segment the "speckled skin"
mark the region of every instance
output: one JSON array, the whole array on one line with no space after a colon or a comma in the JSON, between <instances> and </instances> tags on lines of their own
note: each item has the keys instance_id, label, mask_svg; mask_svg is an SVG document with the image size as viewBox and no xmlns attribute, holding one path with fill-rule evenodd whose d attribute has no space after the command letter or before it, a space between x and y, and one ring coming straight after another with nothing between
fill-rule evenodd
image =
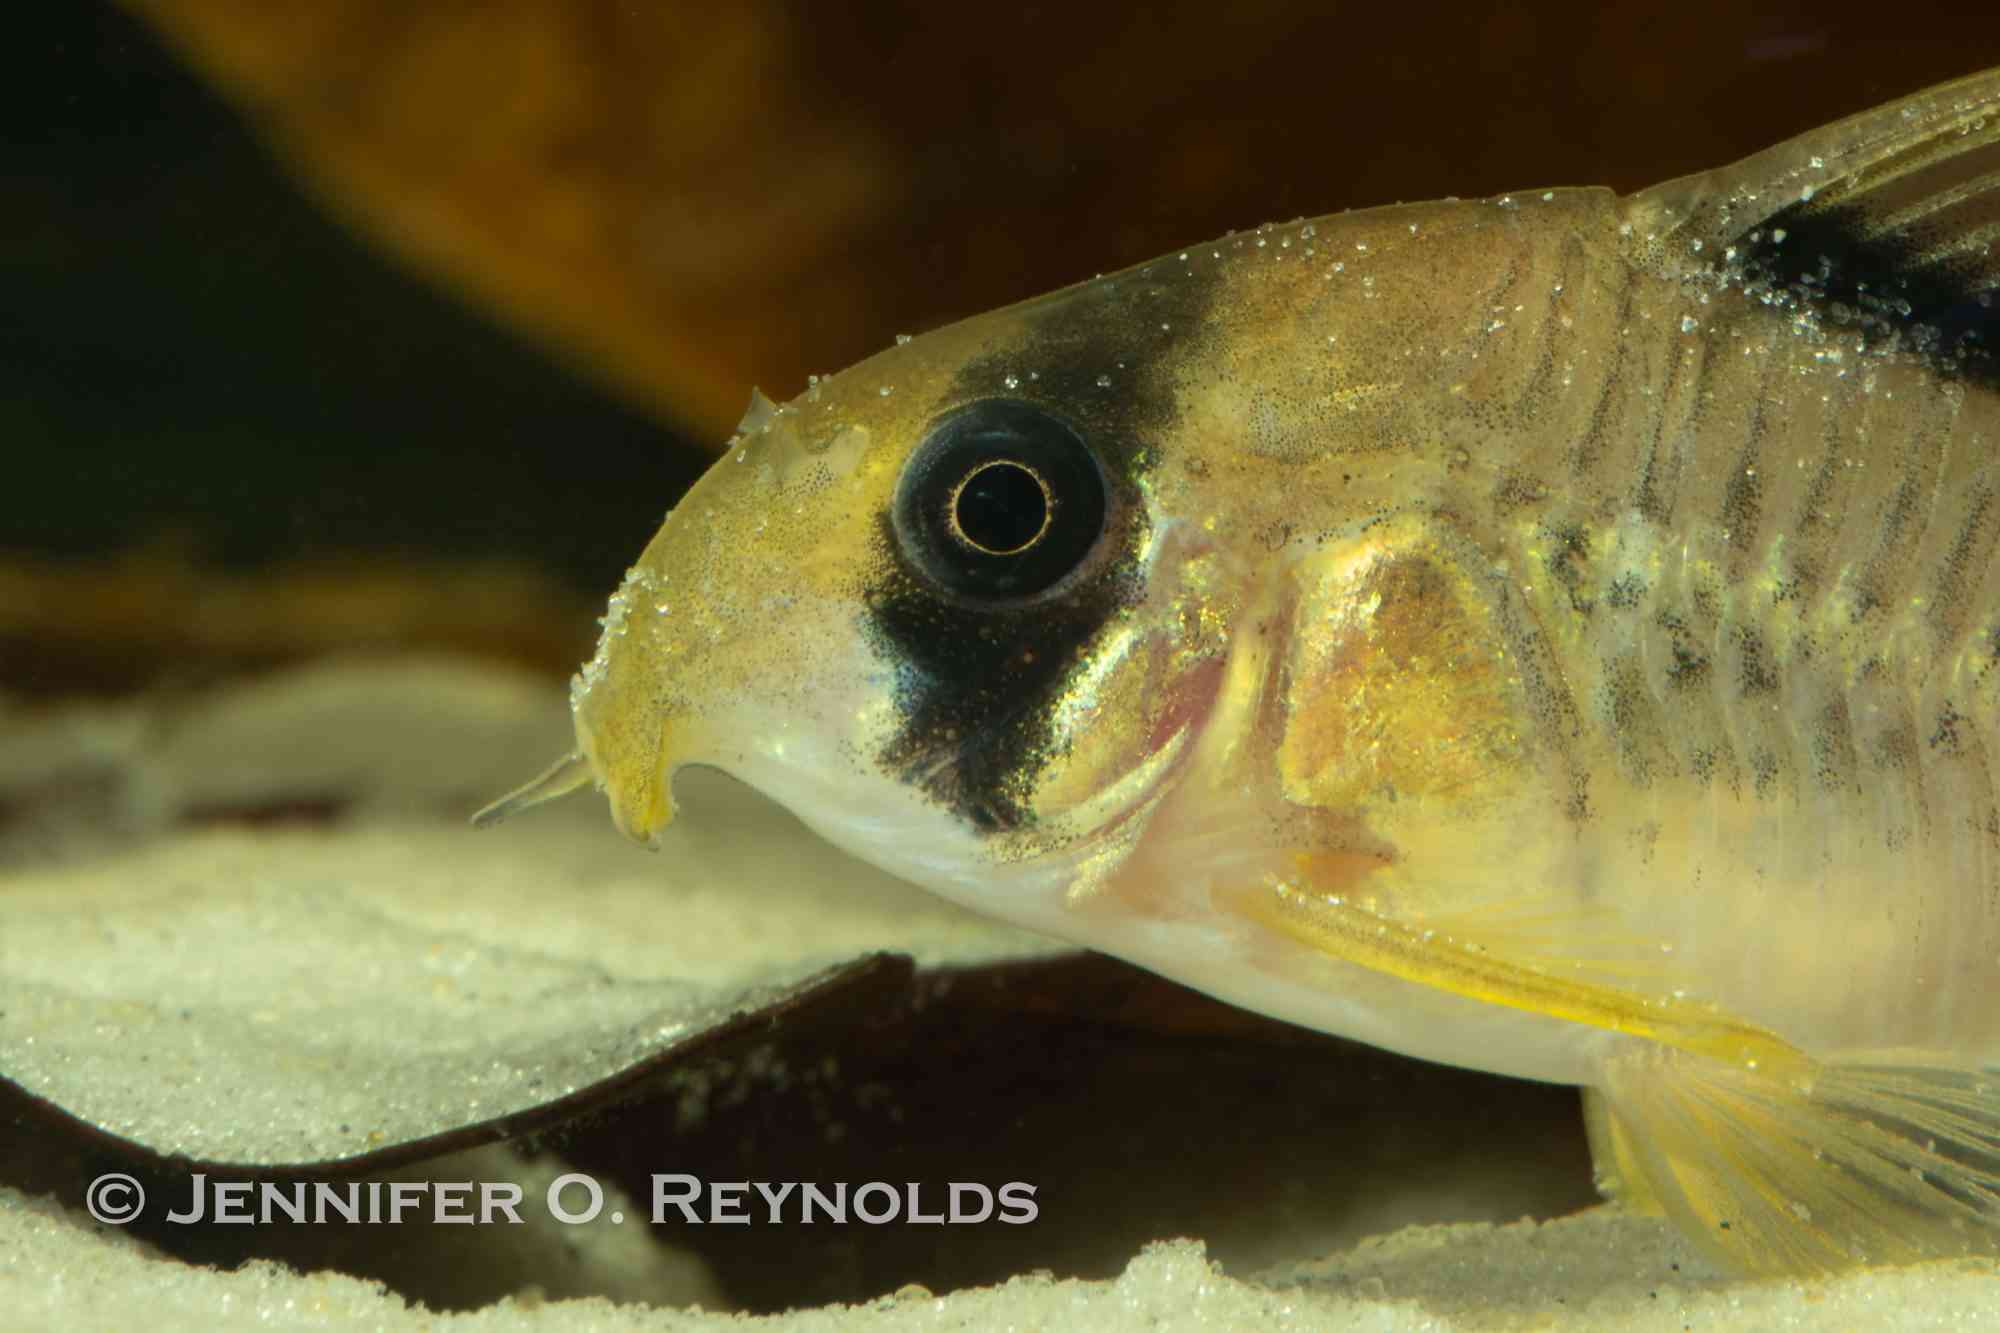
<instances>
[{"instance_id":1,"label":"speckled skin","mask_svg":"<svg viewBox=\"0 0 2000 1333\"><path fill-rule=\"evenodd\" d=\"M841 845L970 906L1123 956L1241 1004L1422 1056L1542 1079L1626 1088L1661 1050L1811 1082L1809 1062L1891 1047L1977 1064L2000 1048L2000 805L1996 805L2000 375L1955 339L1986 327L1975 298L1995 285L1990 248L1954 250L1950 227L1877 237L1867 173L1956 135L1991 148L2000 82L1987 75L1839 125L1726 170L1624 198L1592 188L1378 209L1236 235L903 343L754 418L666 522L613 600L602 645L575 685L578 742L625 832L645 839L671 816L674 767L713 763L766 790ZM942 592L899 549L887 516L903 466L941 415L989 397L1033 403L1071 424L1099 457L1112 497L1103 540L1074 575L1024 603L986 607ZM1783 247L1790 232L1848 265L1816 279Z\"/></svg>"}]
</instances>

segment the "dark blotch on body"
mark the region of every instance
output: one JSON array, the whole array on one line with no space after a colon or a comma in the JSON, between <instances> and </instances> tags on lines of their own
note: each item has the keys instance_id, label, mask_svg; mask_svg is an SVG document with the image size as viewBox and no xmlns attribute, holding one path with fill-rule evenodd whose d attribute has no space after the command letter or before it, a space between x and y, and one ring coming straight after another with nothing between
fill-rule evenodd
<instances>
[{"instance_id":1,"label":"dark blotch on body","mask_svg":"<svg viewBox=\"0 0 2000 1333\"><path fill-rule=\"evenodd\" d=\"M1738 632L1739 668L1738 684L1740 692L1745 698L1775 693L1780 685L1779 675L1762 636L1750 628L1740 628Z\"/></svg>"},{"instance_id":2,"label":"dark blotch on body","mask_svg":"<svg viewBox=\"0 0 2000 1333\"><path fill-rule=\"evenodd\" d=\"M1947 699L1940 707L1933 732L1928 741L1930 748L1955 756L1961 753L1960 729L1966 720Z\"/></svg>"},{"instance_id":3,"label":"dark blotch on body","mask_svg":"<svg viewBox=\"0 0 2000 1333\"><path fill-rule=\"evenodd\" d=\"M1859 789L1856 777L1858 762L1854 746L1849 710L1844 699L1834 698L1822 707L1808 742L1813 776L1820 789L1828 791L1851 791Z\"/></svg>"},{"instance_id":4,"label":"dark blotch on body","mask_svg":"<svg viewBox=\"0 0 2000 1333\"><path fill-rule=\"evenodd\" d=\"M1589 535L1582 526L1572 523L1543 525L1542 535L1552 545L1544 563L1548 573L1564 590L1573 612L1588 616L1594 609L1595 602L1585 591L1584 571L1589 557Z\"/></svg>"}]
</instances>

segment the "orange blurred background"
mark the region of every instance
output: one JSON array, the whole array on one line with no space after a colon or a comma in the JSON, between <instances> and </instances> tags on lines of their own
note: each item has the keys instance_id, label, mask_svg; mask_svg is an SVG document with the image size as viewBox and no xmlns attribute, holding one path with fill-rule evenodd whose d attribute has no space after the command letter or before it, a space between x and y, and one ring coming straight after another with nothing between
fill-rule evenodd
<instances>
[{"instance_id":1,"label":"orange blurred background","mask_svg":"<svg viewBox=\"0 0 2000 1333\"><path fill-rule=\"evenodd\" d=\"M86 679L123 683L178 655L316 652L326 618L291 580L414 581L384 602L382 639L490 644L556 669L587 650L591 609L725 436L755 384L780 399L891 340L1238 227L1367 204L1580 182L1631 188L1712 165L1930 83L2000 62L2000 19L1972 5L1690 1L1669 7L1235 4L946 6L879 0L839 5L523 0L408 5L396 0L132 0L129 9L86 0L17 18L3 52L9 150L0 243L9 300L0 316L0 414L13 480L0 498L0 686L49 692ZM216 617L203 588L233 578L227 633L189 637ZM195 586L184 602L134 589Z\"/></svg>"}]
</instances>

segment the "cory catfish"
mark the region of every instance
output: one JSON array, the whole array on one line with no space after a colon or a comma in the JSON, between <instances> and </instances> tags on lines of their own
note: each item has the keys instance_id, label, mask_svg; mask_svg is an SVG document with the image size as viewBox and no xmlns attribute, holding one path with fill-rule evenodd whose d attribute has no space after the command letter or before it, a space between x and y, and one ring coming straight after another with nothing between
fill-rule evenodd
<instances>
[{"instance_id":1,"label":"cory catfish","mask_svg":"<svg viewBox=\"0 0 2000 1333\"><path fill-rule=\"evenodd\" d=\"M758 397L727 453L677 506L611 601L600 646L572 686L578 751L492 814L597 781L625 833L647 840L672 817L675 769L712 764L759 788L852 853L976 910L1107 952L1265 1014L1432 1060L1583 1086L1601 1181L1629 1206L1663 1212L1736 1269L1787 1273L1995 1249L2000 1231L2000 505L2000 71L1938 88L1717 170L1627 196L1579 188L1362 211L1243 233L906 341L776 407Z\"/></svg>"}]
</instances>

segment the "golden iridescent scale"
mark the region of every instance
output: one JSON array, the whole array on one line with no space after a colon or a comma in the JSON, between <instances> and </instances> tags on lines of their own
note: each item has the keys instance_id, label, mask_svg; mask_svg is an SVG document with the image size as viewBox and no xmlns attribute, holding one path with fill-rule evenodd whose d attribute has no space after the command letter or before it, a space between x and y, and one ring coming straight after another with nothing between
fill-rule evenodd
<instances>
[{"instance_id":1,"label":"golden iridescent scale","mask_svg":"<svg viewBox=\"0 0 2000 1333\"><path fill-rule=\"evenodd\" d=\"M1731 167L1624 198L1584 189L1375 210L1238 235L909 341L777 407L758 400L726 457L676 508L613 599L602 643L573 690L579 751L495 810L498 815L596 778L624 831L646 840L671 817L673 769L711 763L766 791L843 847L966 905L1118 955L1259 1011L1429 1058L1585 1086L1602 1177L1631 1206L1662 1210L1725 1261L1756 1271L1807 1271L1996 1248L2000 1217L2000 808L1993 795L2000 626L2000 319L2000 74L1986 74L1841 123Z\"/></svg>"}]
</instances>

